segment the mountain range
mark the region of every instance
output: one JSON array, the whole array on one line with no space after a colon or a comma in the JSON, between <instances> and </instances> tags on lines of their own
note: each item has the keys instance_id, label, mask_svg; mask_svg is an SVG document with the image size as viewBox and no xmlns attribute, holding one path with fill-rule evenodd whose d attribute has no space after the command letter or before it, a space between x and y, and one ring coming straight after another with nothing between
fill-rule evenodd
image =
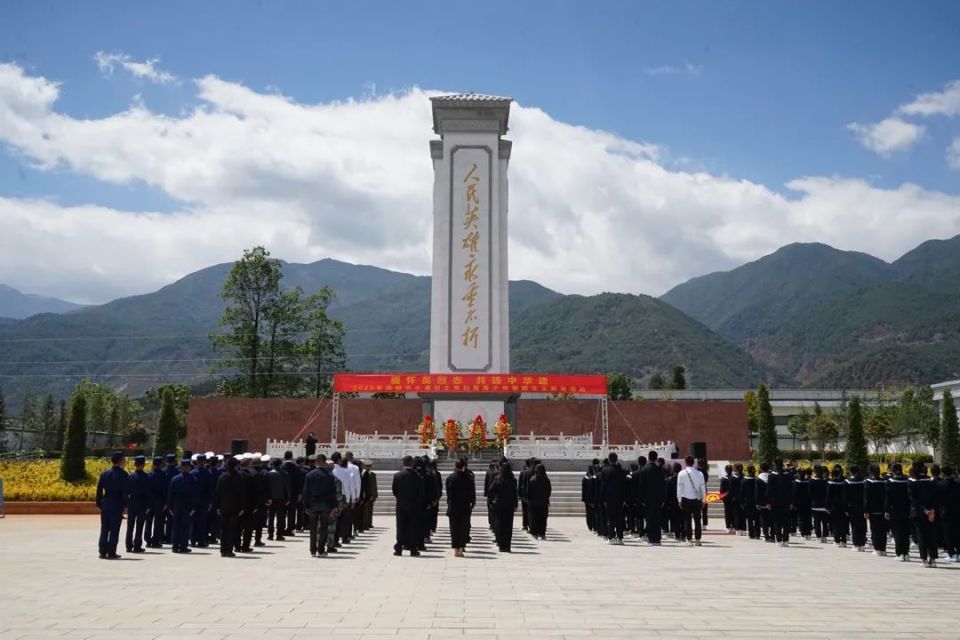
<instances>
[{"instance_id":1,"label":"mountain range","mask_svg":"<svg viewBox=\"0 0 960 640\"><path fill-rule=\"evenodd\" d=\"M510 282L511 362L514 372L625 372L641 384L653 374L684 363L690 387L749 387L764 379L781 386L842 387L850 388L930 382L957 376L960 365L960 236L947 240L929 240L891 264L863 253L841 251L822 244L793 244L741 267L692 279L658 298L631 294L563 295L530 281ZM135 395L165 382L204 383L214 355L209 339L225 306L218 293L232 264L220 264L195 272L153 293L118 299L105 304L0 321L0 379L11 405L27 386L36 392L66 395L78 377L90 376ZM430 278L327 259L308 264L283 263L284 286L300 286L308 293L328 284L337 292L329 313L345 323L348 369L362 371L425 370L428 363ZM12 315L0 298L0 317Z\"/></svg>"},{"instance_id":2,"label":"mountain range","mask_svg":"<svg viewBox=\"0 0 960 640\"><path fill-rule=\"evenodd\" d=\"M7 285L0 284L0 319L5 320L26 318L30 316L42 313L63 313L80 308L81 305L55 298L23 293Z\"/></svg>"}]
</instances>

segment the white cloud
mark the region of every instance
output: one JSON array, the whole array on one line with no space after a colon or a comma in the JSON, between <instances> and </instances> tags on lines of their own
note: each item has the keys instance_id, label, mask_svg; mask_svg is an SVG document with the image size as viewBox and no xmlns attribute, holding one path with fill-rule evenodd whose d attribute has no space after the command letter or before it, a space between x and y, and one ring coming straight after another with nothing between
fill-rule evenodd
<instances>
[{"instance_id":1,"label":"white cloud","mask_svg":"<svg viewBox=\"0 0 960 640\"><path fill-rule=\"evenodd\" d=\"M170 84L177 80L176 76L159 68L159 58L154 58L139 62L132 60L130 56L122 53L107 53L99 50L94 57L100 71L106 75L111 75L117 65L123 68L135 77L159 84Z\"/></svg>"},{"instance_id":2,"label":"white cloud","mask_svg":"<svg viewBox=\"0 0 960 640\"><path fill-rule=\"evenodd\" d=\"M0 196L0 281L28 291L92 302L152 290L198 268L236 258L244 248L262 243L283 260L306 261L329 257L419 273L430 273L432 172L426 141L431 138L429 94L422 90L321 104L304 104L279 94L265 94L209 75L196 83L200 106L171 118L137 105L99 119L77 119L56 110L59 85L11 65L0 65L0 139L38 168L69 170L112 184L146 183L185 204L175 213L122 211L96 206L63 207L52 202ZM833 177L805 177L788 183L796 195L788 198L759 184L704 172L674 170L660 163L657 146L623 139L611 133L560 122L541 110L514 104L511 117L510 277L533 279L564 292L632 291L658 294L687 278L755 259L790 241L819 241L892 259L932 235L960 234L960 198L908 185L881 190L862 180Z\"/></svg>"},{"instance_id":3,"label":"white cloud","mask_svg":"<svg viewBox=\"0 0 960 640\"><path fill-rule=\"evenodd\" d=\"M960 170L960 138L955 138L947 150L947 159L948 165L952 168Z\"/></svg>"},{"instance_id":4,"label":"white cloud","mask_svg":"<svg viewBox=\"0 0 960 640\"><path fill-rule=\"evenodd\" d=\"M960 80L956 80L947 83L942 91L920 94L913 101L898 108L898 112L909 115L926 116L942 115L949 117L960 115Z\"/></svg>"},{"instance_id":5,"label":"white cloud","mask_svg":"<svg viewBox=\"0 0 960 640\"><path fill-rule=\"evenodd\" d=\"M681 65L672 65L668 64L652 67L644 67L643 72L647 75L651 76L685 74L684 75L698 76L703 70L703 65L697 65L687 62Z\"/></svg>"},{"instance_id":6,"label":"white cloud","mask_svg":"<svg viewBox=\"0 0 960 640\"><path fill-rule=\"evenodd\" d=\"M890 117L873 124L850 123L846 127L855 133L862 145L881 156L887 157L893 152L906 150L923 137L925 131L924 127L894 117Z\"/></svg>"}]
</instances>

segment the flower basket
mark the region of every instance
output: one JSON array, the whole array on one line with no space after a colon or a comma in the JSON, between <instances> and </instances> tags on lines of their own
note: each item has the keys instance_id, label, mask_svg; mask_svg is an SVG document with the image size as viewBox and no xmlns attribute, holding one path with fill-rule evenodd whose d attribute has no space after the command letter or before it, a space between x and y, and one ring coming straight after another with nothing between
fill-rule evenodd
<instances>
[{"instance_id":1,"label":"flower basket","mask_svg":"<svg viewBox=\"0 0 960 640\"><path fill-rule=\"evenodd\" d=\"M477 415L470 424L468 444L469 449L472 453L476 453L483 449L486 441L486 425L481 415Z\"/></svg>"},{"instance_id":2,"label":"flower basket","mask_svg":"<svg viewBox=\"0 0 960 640\"><path fill-rule=\"evenodd\" d=\"M436 440L436 431L435 424L432 417L428 415L424 417L423 421L418 425L417 430L419 436L420 448L428 448Z\"/></svg>"},{"instance_id":3,"label":"flower basket","mask_svg":"<svg viewBox=\"0 0 960 640\"><path fill-rule=\"evenodd\" d=\"M451 418L444 423L444 442L449 458L455 457L460 443L460 439L462 430L462 426L460 422Z\"/></svg>"},{"instance_id":4,"label":"flower basket","mask_svg":"<svg viewBox=\"0 0 960 640\"><path fill-rule=\"evenodd\" d=\"M501 449L509 444L512 428L505 414L501 414L498 420L494 426L494 434L496 442Z\"/></svg>"}]
</instances>

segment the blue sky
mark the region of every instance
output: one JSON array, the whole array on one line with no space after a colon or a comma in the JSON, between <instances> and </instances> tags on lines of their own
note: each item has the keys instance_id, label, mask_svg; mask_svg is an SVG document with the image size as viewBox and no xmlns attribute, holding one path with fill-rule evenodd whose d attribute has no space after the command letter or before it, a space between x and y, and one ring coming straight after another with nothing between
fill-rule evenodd
<instances>
[{"instance_id":1,"label":"blue sky","mask_svg":"<svg viewBox=\"0 0 960 640\"><path fill-rule=\"evenodd\" d=\"M109 118L137 101L155 115L179 118L202 102L193 79L211 75L262 94L280 93L301 106L408 91L411 87L512 95L522 106L543 109L554 121L612 132L624 139L657 145L663 168L748 181L791 199L798 197L785 183L808 176L858 179L882 190L896 190L907 182L939 195L960 194L960 170L948 166L945 149L960 135L960 118L935 116L903 118L925 129L916 140L883 156L861 144L850 123L878 123L921 94L940 91L960 76L960 2L451 2L425 3L371 2L166 2L6 3L0 11L0 60L60 86L54 110L76 120ZM184 197L147 179L110 180L67 164L37 168L30 152L9 141L0 148L0 196L17 199L40 198L66 207L89 204L126 211L175 211L185 206ZM93 59L98 51L140 61L152 59L179 81L160 85L116 71L106 75ZM750 253L725 249L715 267L728 267ZM949 208L945 232L955 227L957 212Z\"/></svg>"}]
</instances>

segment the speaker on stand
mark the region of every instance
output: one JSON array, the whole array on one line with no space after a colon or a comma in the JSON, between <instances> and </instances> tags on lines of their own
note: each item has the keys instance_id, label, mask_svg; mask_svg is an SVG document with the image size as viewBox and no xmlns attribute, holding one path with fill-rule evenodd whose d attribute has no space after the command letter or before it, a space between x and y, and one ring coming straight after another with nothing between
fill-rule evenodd
<instances>
[{"instance_id":1,"label":"speaker on stand","mask_svg":"<svg viewBox=\"0 0 960 640\"><path fill-rule=\"evenodd\" d=\"M231 441L231 455L235 456L246 452L248 447L248 441L244 439L235 439Z\"/></svg>"}]
</instances>

